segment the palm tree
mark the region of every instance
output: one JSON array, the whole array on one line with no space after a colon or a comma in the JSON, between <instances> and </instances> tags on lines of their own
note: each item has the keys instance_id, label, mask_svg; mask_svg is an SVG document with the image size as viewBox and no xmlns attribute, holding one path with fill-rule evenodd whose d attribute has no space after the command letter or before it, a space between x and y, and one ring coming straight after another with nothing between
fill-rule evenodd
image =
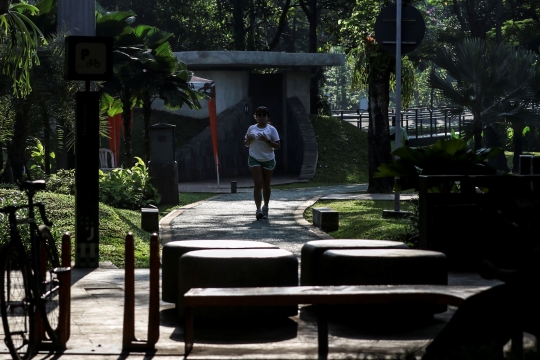
<instances>
[{"instance_id":1,"label":"palm tree","mask_svg":"<svg viewBox=\"0 0 540 360\"><path fill-rule=\"evenodd\" d=\"M0 40L2 45L8 48L1 61L1 69L2 73L9 76L15 95L23 97L31 91L31 77L30 70L34 64L39 66L39 59L36 51L40 38L43 43L47 43L43 35L36 25L24 14L27 13L31 16L39 13L39 9L35 6L21 2L14 4L9 0L0 0Z\"/></svg>"},{"instance_id":2,"label":"palm tree","mask_svg":"<svg viewBox=\"0 0 540 360\"><path fill-rule=\"evenodd\" d=\"M168 41L172 34L160 30L154 27L143 25L132 27L125 24L133 17L133 13L125 12L113 12L105 14L98 18L97 24L104 23L108 26L98 27L98 33L103 32L111 36L111 31L116 30L115 37L114 60L114 79L103 84L103 91L122 101L125 154L123 167L127 168L131 166L132 157L131 140L131 110L135 104L143 104L145 118L145 126L149 124L152 102L157 96L165 100L165 105L171 108L178 108L185 104L191 107L200 108L197 92L190 90L188 85L191 75L184 64L178 61L171 52ZM117 24L124 21L124 27L120 28ZM149 141L145 132L145 144ZM148 149L145 150L148 158Z\"/></svg>"},{"instance_id":3,"label":"palm tree","mask_svg":"<svg viewBox=\"0 0 540 360\"><path fill-rule=\"evenodd\" d=\"M502 43L490 46L480 39L471 38L453 47L446 47L439 50L432 61L442 69L446 70L446 75L435 71L430 76L430 82L433 87L441 92L450 104L455 106L459 111L466 109L472 113L473 119L472 127L464 129L466 138L474 137L474 150L482 149L482 131L495 122L507 121L514 127L523 129L523 124L540 125L540 116L530 108L531 104L538 101L538 85L534 83L538 78L535 68L536 57L532 52L512 47Z\"/></svg>"},{"instance_id":4,"label":"palm tree","mask_svg":"<svg viewBox=\"0 0 540 360\"><path fill-rule=\"evenodd\" d=\"M155 52L156 68L149 68L141 74L142 82L139 95L142 104L144 125L144 137L145 159L148 164L150 157L149 135L148 131L150 123L153 101L158 98L164 101L165 107L171 110L180 109L185 103L191 109L202 109L198 99L205 96L201 93L190 89L189 84L192 74L184 63L178 60L171 51L169 42L160 45Z\"/></svg>"}]
</instances>

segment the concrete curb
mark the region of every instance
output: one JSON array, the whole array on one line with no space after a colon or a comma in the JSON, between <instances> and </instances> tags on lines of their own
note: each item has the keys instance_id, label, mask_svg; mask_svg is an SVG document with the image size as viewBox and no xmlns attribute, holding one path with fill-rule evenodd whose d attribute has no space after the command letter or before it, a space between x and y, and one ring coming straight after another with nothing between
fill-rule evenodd
<instances>
[{"instance_id":1,"label":"concrete curb","mask_svg":"<svg viewBox=\"0 0 540 360\"><path fill-rule=\"evenodd\" d=\"M294 213L294 217L297 224L308 227L310 232L312 232L322 239L334 239L332 237L306 220L304 219L303 215L306 209L316 203L322 196L317 196L310 199L297 208Z\"/></svg>"}]
</instances>

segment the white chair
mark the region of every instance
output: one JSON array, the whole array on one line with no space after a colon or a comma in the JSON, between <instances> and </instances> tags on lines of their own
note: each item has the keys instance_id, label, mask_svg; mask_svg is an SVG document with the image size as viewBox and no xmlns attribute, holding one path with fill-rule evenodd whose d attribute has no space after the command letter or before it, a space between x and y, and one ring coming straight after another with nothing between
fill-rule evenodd
<instances>
[{"instance_id":1,"label":"white chair","mask_svg":"<svg viewBox=\"0 0 540 360\"><path fill-rule=\"evenodd\" d=\"M101 170L107 171L111 170L115 168L113 152L109 149L105 148L100 148L99 150L100 166Z\"/></svg>"}]
</instances>

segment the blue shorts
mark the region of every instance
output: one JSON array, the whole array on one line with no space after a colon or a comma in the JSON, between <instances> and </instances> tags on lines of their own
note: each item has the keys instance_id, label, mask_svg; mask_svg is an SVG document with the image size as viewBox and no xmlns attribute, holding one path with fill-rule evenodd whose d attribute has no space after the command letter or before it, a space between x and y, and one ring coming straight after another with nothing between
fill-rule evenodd
<instances>
[{"instance_id":1,"label":"blue shorts","mask_svg":"<svg viewBox=\"0 0 540 360\"><path fill-rule=\"evenodd\" d=\"M249 167L252 167L261 166L265 169L269 170L273 170L275 168L276 164L276 160L274 159L267 161L259 161L250 156L248 156L248 163Z\"/></svg>"}]
</instances>

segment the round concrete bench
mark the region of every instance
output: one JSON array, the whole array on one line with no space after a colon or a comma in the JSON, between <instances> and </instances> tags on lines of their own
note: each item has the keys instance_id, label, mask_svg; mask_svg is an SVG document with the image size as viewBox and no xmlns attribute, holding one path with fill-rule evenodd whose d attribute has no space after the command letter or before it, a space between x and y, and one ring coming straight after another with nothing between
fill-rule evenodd
<instances>
[{"instance_id":1,"label":"round concrete bench","mask_svg":"<svg viewBox=\"0 0 540 360\"><path fill-rule=\"evenodd\" d=\"M182 241L172 241L165 244L162 250L162 301L172 303L176 303L178 296L178 262L181 256L191 251L215 249L251 249L255 248L278 249L276 246L262 242L255 241L233 240L184 240Z\"/></svg>"},{"instance_id":2,"label":"round concrete bench","mask_svg":"<svg viewBox=\"0 0 540 360\"><path fill-rule=\"evenodd\" d=\"M303 245L301 252L301 269L300 273L302 286L310 286L321 285L321 276L322 272L321 263L323 253L328 250L335 249L380 249L399 248L406 249L410 248L406 244L397 241L381 240L351 239L337 239L333 240L320 240L310 241Z\"/></svg>"},{"instance_id":3,"label":"round concrete bench","mask_svg":"<svg viewBox=\"0 0 540 360\"><path fill-rule=\"evenodd\" d=\"M221 249L193 251L185 254L179 259L178 276L178 293L177 308L179 315L183 317L183 295L192 288L231 287L257 287L298 286L298 260L291 252L280 249ZM225 318L234 317L240 321L242 317L247 318L254 316L261 317L283 316L287 317L296 315L298 310L297 306L273 306L271 307L220 307L216 308L202 307L196 309L195 317L210 318Z\"/></svg>"},{"instance_id":4,"label":"round concrete bench","mask_svg":"<svg viewBox=\"0 0 540 360\"><path fill-rule=\"evenodd\" d=\"M414 249L357 249L337 250L326 250L321 257L321 285L444 285L448 284L447 261L446 255L440 252ZM376 316L383 314L415 314L419 316L445 312L448 308L443 305L421 305L409 304L387 305L382 304L375 306L363 306L355 309ZM352 312L351 308L347 309L343 308L339 310Z\"/></svg>"}]
</instances>

